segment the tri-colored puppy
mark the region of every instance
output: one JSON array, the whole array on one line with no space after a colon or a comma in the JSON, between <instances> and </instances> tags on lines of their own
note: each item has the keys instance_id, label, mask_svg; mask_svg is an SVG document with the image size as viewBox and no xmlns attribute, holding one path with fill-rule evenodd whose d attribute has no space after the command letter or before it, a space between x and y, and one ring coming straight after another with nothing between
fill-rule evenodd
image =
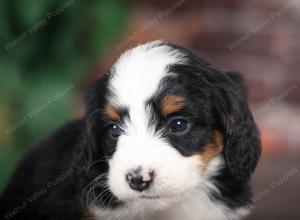
<instances>
[{"instance_id":1,"label":"tri-colored puppy","mask_svg":"<svg viewBox=\"0 0 300 220\"><path fill-rule=\"evenodd\" d=\"M248 107L244 86L238 73L226 72L216 69L202 59L182 47L159 41L155 41L136 47L124 53L104 76L93 85L86 97L86 114L84 119L71 122L53 135L33 148L19 165L7 187L2 194L0 199L1 215L8 219L72 219L127 220L219 220L240 219L247 215L251 209L251 194L249 186L250 177L256 166L260 153L259 133ZM27 198L45 188L44 193L31 202Z\"/></svg>"}]
</instances>

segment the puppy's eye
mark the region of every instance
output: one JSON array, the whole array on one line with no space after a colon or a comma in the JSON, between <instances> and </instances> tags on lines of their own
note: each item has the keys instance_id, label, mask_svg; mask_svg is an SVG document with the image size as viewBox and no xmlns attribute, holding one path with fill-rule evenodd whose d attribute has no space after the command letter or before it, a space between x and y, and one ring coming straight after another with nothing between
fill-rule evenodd
<instances>
[{"instance_id":1,"label":"puppy's eye","mask_svg":"<svg viewBox=\"0 0 300 220\"><path fill-rule=\"evenodd\" d=\"M189 128L189 124L187 120L183 119L172 119L174 120L170 121L169 126L169 130L174 134L181 134L185 132Z\"/></svg>"},{"instance_id":2,"label":"puppy's eye","mask_svg":"<svg viewBox=\"0 0 300 220\"><path fill-rule=\"evenodd\" d=\"M123 130L117 125L116 124L112 124L110 128L110 136L114 139L120 136Z\"/></svg>"}]
</instances>

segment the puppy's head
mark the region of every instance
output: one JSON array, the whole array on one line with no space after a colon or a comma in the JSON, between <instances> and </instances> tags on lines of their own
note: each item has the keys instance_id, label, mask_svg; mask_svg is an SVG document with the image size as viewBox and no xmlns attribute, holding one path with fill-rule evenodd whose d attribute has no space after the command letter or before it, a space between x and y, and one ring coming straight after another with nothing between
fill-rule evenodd
<instances>
[{"instance_id":1,"label":"puppy's head","mask_svg":"<svg viewBox=\"0 0 300 220\"><path fill-rule=\"evenodd\" d=\"M234 73L227 73L214 69L210 65L187 50L174 45L157 41L139 46L124 53L105 76L94 85L87 96L87 118L90 136L95 150L101 151L108 164L107 177L107 184L109 189L119 200L129 204L137 202L156 204L160 207L166 206L172 202L180 200L183 196L201 188L206 189L214 187L211 178L218 175L222 172L228 173L228 177L235 181L243 183L247 182L256 165L259 156L260 148L258 133L248 108L239 76Z\"/></svg>"}]
</instances>

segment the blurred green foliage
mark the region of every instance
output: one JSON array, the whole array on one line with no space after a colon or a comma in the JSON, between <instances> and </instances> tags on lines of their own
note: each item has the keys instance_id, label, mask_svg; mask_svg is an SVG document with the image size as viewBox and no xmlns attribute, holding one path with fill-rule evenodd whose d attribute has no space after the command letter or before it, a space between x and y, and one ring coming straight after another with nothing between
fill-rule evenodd
<instances>
[{"instance_id":1,"label":"blurred green foliage","mask_svg":"<svg viewBox=\"0 0 300 220\"><path fill-rule=\"evenodd\" d=\"M51 0L46 1L30 0L25 1L11 0L0 0L0 7L0 131L0 190L7 180L16 162L27 149L35 142L45 137L59 125L72 117L71 95L75 92L77 87L84 78L89 66L95 63L107 47L111 47L117 42L118 36L122 31L130 10L121 1L99 0Z\"/></svg>"}]
</instances>

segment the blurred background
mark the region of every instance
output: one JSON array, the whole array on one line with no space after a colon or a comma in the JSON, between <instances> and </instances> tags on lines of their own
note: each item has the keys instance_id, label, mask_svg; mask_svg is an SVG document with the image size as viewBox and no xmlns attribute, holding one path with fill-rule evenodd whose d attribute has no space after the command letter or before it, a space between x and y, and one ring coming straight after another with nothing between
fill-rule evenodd
<instances>
[{"instance_id":1,"label":"blurred background","mask_svg":"<svg viewBox=\"0 0 300 220\"><path fill-rule=\"evenodd\" d=\"M84 111L82 97L88 86L103 74L123 51L140 43L160 39L191 48L199 55L210 61L214 66L226 70L234 70L242 73L246 79L249 90L249 99L256 122L260 128L263 146L263 154L253 179L255 210L248 220L273 219L299 219L300 147L300 0L267 0L263 1L229 0L222 1L212 0L139 0L115 1L101 0L97 1L69 0L28 1L0 0L0 190L2 190L18 160L34 143L44 138L59 126L72 118L81 117Z\"/></svg>"}]
</instances>

